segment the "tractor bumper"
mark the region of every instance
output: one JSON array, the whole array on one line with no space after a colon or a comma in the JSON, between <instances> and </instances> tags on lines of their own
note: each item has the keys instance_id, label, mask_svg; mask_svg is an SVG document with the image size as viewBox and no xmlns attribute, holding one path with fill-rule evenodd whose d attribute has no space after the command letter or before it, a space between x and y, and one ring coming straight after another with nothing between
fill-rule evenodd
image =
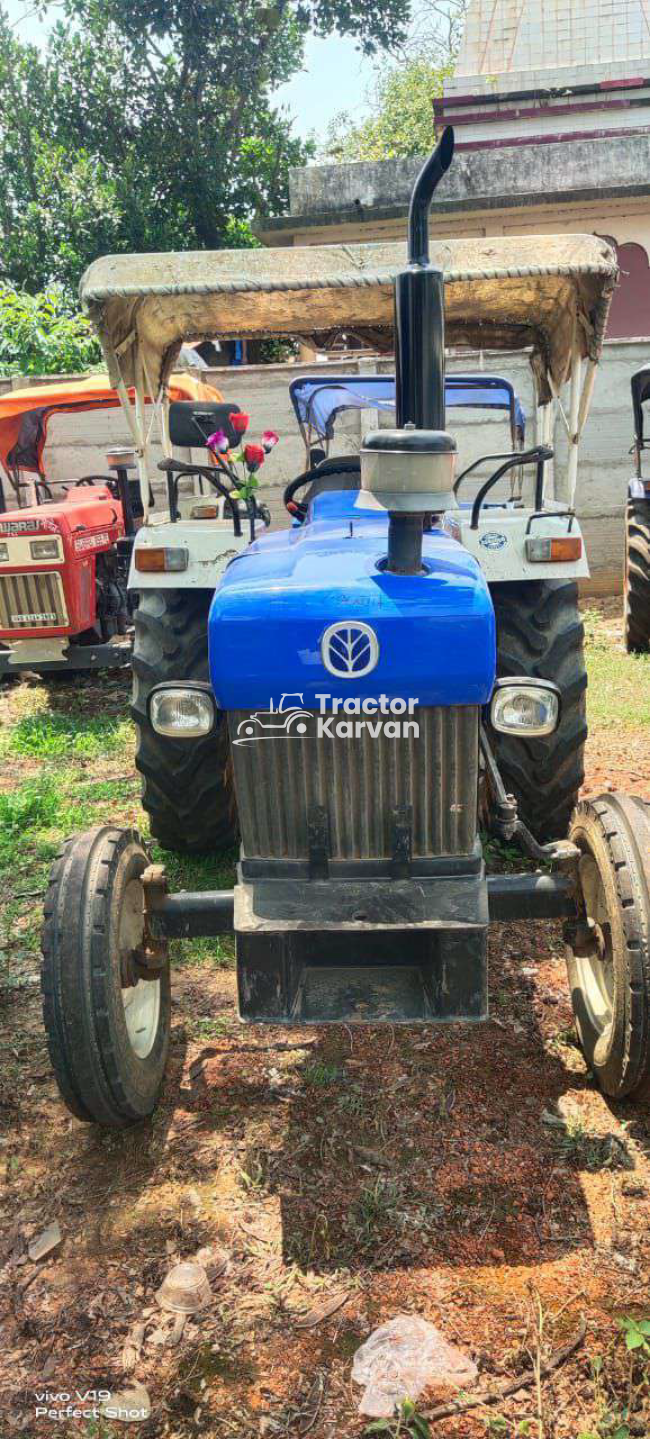
<instances>
[{"instance_id":1,"label":"tractor bumper","mask_svg":"<svg viewBox=\"0 0 650 1439\"><path fill-rule=\"evenodd\" d=\"M0 647L0 679L25 672L50 673L60 673L99 669L120 669L130 666L133 642L126 638L118 644L102 643L95 645L66 645L56 652L53 646L38 640L22 640L10 647Z\"/></svg>"},{"instance_id":2,"label":"tractor bumper","mask_svg":"<svg viewBox=\"0 0 650 1439\"><path fill-rule=\"evenodd\" d=\"M281 1024L481 1021L487 1018L487 931L490 920L578 918L575 880L567 874L532 874L405 880L326 881L266 880L238 883L233 891L167 894L163 873L154 887L147 885L147 904L151 931L162 939L218 935L235 929L240 1017L243 1021Z\"/></svg>"}]
</instances>

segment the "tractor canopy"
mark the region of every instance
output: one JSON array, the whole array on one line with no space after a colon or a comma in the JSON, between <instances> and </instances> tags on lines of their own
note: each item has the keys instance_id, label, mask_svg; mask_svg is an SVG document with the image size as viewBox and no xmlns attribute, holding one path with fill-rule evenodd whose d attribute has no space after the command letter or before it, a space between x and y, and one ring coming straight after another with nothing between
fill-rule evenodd
<instances>
[{"instance_id":1,"label":"tractor canopy","mask_svg":"<svg viewBox=\"0 0 650 1439\"><path fill-rule=\"evenodd\" d=\"M301 376L290 383L290 398L307 448L315 438L328 442L333 438L335 420L341 413L351 410L377 410L393 413L396 407L395 375L375 375ZM506 411L510 418L512 444L524 445L527 416L512 384L506 379L485 374L470 375L452 374L445 377L445 398L447 407L476 408Z\"/></svg>"},{"instance_id":2,"label":"tractor canopy","mask_svg":"<svg viewBox=\"0 0 650 1439\"><path fill-rule=\"evenodd\" d=\"M324 348L342 334L352 334L382 354L393 350L394 282L406 263L406 246L400 242L254 250L108 256L92 263L81 280L80 299L100 338L111 378L127 411L139 456L142 489L146 489L144 394L164 398L166 384L182 343L210 338L298 337ZM504 237L432 242L430 263L444 272L447 346L503 351L529 349L539 405L548 406L568 381L572 387L566 422L574 450L586 418L618 269L613 247L594 235ZM126 390L135 389L135 408L132 414Z\"/></svg>"},{"instance_id":3,"label":"tractor canopy","mask_svg":"<svg viewBox=\"0 0 650 1439\"><path fill-rule=\"evenodd\" d=\"M9 475L23 470L44 477L43 458L49 421L56 414L117 407L121 402L107 375L98 374L90 377L8 391L0 396L0 463ZM215 389L189 375L177 374L172 376L169 385L169 398L175 400L215 400Z\"/></svg>"}]
</instances>

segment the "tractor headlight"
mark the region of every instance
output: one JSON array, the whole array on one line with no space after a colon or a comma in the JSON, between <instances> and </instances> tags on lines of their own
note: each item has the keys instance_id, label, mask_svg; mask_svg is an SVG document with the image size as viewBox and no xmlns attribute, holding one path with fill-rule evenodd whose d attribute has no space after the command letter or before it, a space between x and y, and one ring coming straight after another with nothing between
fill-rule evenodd
<instances>
[{"instance_id":1,"label":"tractor headlight","mask_svg":"<svg viewBox=\"0 0 650 1439\"><path fill-rule=\"evenodd\" d=\"M216 714L215 702L208 686L197 684L165 684L152 689L149 698L149 716L152 727L157 734L183 739L197 738L210 734L214 726Z\"/></svg>"},{"instance_id":2,"label":"tractor headlight","mask_svg":"<svg viewBox=\"0 0 650 1439\"><path fill-rule=\"evenodd\" d=\"M55 559L59 558L59 543L57 539L49 539L35 540L30 542L30 553L33 560L42 560Z\"/></svg>"},{"instance_id":3,"label":"tractor headlight","mask_svg":"<svg viewBox=\"0 0 650 1439\"><path fill-rule=\"evenodd\" d=\"M497 681L491 704L491 726L498 732L529 738L549 735L557 729L560 717L560 692L551 682L536 679L524 681L516 678L505 678Z\"/></svg>"}]
</instances>

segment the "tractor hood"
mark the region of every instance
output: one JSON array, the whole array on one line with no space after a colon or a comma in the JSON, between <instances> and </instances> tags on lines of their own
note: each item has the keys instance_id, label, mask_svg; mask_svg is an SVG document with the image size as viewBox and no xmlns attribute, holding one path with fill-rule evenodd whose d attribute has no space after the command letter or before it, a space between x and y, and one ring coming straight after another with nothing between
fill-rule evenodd
<instances>
[{"instance_id":1,"label":"tractor hood","mask_svg":"<svg viewBox=\"0 0 650 1439\"><path fill-rule=\"evenodd\" d=\"M423 551L425 574L401 577L384 571L388 525L386 511L373 509L371 498L353 490L321 493L313 500L306 525L263 536L230 563L215 593L209 621L210 675L218 705L227 710L277 707L284 692L300 695L306 708L322 708L322 697L414 700L421 705L474 705L488 702L495 680L495 623L491 599L478 563L454 540L437 530L425 535Z\"/></svg>"},{"instance_id":2,"label":"tractor hood","mask_svg":"<svg viewBox=\"0 0 650 1439\"><path fill-rule=\"evenodd\" d=\"M63 535L66 540L71 541L76 537L101 528L123 532L121 510L118 502L114 500L108 488L102 485L92 485L70 490L64 499L44 505L36 505L6 512L0 516L0 536L43 535L57 533Z\"/></svg>"}]
</instances>

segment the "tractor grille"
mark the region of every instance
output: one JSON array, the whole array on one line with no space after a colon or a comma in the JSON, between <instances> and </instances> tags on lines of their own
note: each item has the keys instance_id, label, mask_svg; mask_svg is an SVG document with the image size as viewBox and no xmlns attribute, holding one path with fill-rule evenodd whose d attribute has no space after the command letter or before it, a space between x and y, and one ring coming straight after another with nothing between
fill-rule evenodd
<instances>
[{"instance_id":1,"label":"tractor grille","mask_svg":"<svg viewBox=\"0 0 650 1439\"><path fill-rule=\"evenodd\" d=\"M32 629L50 629L65 626L68 621L67 612L61 579L57 572L39 572L0 575L0 631L10 631Z\"/></svg>"},{"instance_id":2,"label":"tractor grille","mask_svg":"<svg viewBox=\"0 0 650 1439\"><path fill-rule=\"evenodd\" d=\"M393 840L394 811L397 806L412 807L412 858L472 854L477 832L479 713L478 707L420 707L413 717L419 723L419 735L400 738L372 737L365 728L358 737L317 737L315 733L301 737L261 738L232 746L235 782L245 857L306 860L309 856L308 817L318 805L327 809L331 858L345 860L390 859ZM241 737L241 724L249 718L249 711L234 711L229 715L231 739ZM317 728L315 715L309 727Z\"/></svg>"}]
</instances>

